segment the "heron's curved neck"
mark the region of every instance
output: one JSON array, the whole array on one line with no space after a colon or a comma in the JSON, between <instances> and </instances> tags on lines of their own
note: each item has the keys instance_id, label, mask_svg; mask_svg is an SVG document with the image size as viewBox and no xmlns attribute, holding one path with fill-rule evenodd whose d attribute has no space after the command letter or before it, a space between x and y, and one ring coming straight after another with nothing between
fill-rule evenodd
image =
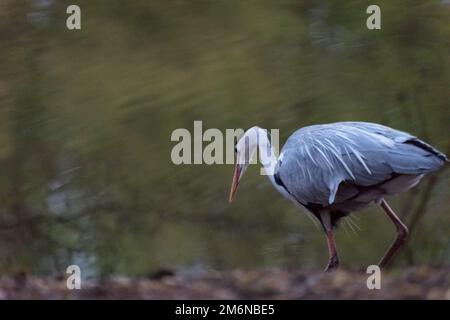
<instances>
[{"instance_id":1,"label":"heron's curved neck","mask_svg":"<svg viewBox=\"0 0 450 320\"><path fill-rule=\"evenodd\" d=\"M291 196L287 190L275 180L275 174L277 173L278 167L277 165L279 160L271 143L268 136L267 131L261 129L261 131L257 133L259 138L258 142L261 164L263 165L265 173L273 185L281 194L297 203L295 199L291 197Z\"/></svg>"},{"instance_id":2,"label":"heron's curved neck","mask_svg":"<svg viewBox=\"0 0 450 320\"><path fill-rule=\"evenodd\" d=\"M270 141L266 130L261 129L258 133L258 142L260 161L264 168L266 174L272 182L273 178L274 180L274 176L278 159L275 153L275 151Z\"/></svg>"}]
</instances>

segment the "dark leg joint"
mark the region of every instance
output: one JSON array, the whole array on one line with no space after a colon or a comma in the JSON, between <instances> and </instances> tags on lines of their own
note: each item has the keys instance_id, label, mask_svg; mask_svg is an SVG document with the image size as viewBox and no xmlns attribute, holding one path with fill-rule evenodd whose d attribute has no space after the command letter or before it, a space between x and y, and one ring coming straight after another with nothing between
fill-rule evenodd
<instances>
[{"instance_id":1,"label":"dark leg joint","mask_svg":"<svg viewBox=\"0 0 450 320\"><path fill-rule=\"evenodd\" d=\"M399 242L403 243L401 244L405 243L408 238L409 234L409 232L408 228L404 225L403 225L397 229L397 235Z\"/></svg>"}]
</instances>

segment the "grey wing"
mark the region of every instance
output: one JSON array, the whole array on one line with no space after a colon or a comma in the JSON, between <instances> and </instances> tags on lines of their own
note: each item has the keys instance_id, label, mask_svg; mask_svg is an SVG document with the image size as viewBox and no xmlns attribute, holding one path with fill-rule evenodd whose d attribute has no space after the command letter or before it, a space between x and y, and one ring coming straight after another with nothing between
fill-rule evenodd
<instances>
[{"instance_id":1,"label":"grey wing","mask_svg":"<svg viewBox=\"0 0 450 320\"><path fill-rule=\"evenodd\" d=\"M290 193L300 202L304 204L312 203L323 205L329 205L335 202L337 190L342 182L348 182L353 185L367 187L376 185L388 180L395 174L418 175L436 170L447 160L444 155L426 143L409 134L380 125L361 122L344 122L325 125L312 126L300 129L289 138L281 152L278 170L278 175ZM347 188L349 198L356 190L352 188ZM340 194L341 199L347 196Z\"/></svg>"},{"instance_id":2,"label":"grey wing","mask_svg":"<svg viewBox=\"0 0 450 320\"><path fill-rule=\"evenodd\" d=\"M444 154L429 144L408 133L401 131L393 129L389 127L378 124L365 122L341 122L340 124L346 125L350 127L355 127L362 130L384 136L398 143L404 143L414 145L419 148L423 149L427 151L431 154L439 158L445 162L449 161L445 154Z\"/></svg>"}]
</instances>

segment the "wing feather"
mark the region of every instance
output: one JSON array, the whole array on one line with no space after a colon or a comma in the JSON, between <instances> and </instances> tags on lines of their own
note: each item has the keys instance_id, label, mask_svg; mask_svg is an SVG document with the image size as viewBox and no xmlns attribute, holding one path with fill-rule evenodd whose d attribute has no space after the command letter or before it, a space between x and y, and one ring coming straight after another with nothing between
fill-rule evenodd
<instances>
[{"instance_id":1,"label":"wing feather","mask_svg":"<svg viewBox=\"0 0 450 320\"><path fill-rule=\"evenodd\" d=\"M359 186L366 187L376 185L390 179L395 174L419 175L436 170L448 159L444 155L430 145L407 133L376 124L361 122L341 122L331 124L310 126L298 130L290 136L282 150L283 160L279 167L279 175L290 192L301 202L305 204L310 203L328 205L336 202L336 194L340 184L344 181ZM347 194L353 194L356 190L349 188Z\"/></svg>"}]
</instances>

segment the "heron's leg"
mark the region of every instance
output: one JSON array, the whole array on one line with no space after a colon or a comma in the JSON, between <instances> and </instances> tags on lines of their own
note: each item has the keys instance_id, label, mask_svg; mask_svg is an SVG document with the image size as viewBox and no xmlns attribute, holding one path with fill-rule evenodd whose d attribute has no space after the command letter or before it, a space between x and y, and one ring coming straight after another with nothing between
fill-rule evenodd
<instances>
[{"instance_id":1,"label":"heron's leg","mask_svg":"<svg viewBox=\"0 0 450 320\"><path fill-rule=\"evenodd\" d=\"M327 240L329 255L329 261L327 266L325 270L326 272L331 271L339 266L339 260L336 248L336 245L334 237L333 232L334 231L330 230L326 232Z\"/></svg>"},{"instance_id":2,"label":"heron's leg","mask_svg":"<svg viewBox=\"0 0 450 320\"><path fill-rule=\"evenodd\" d=\"M386 267L391 261L401 246L405 243L409 233L407 226L404 224L390 207L384 199L382 199L380 204L388 216L395 225L397 232L397 236L395 240L392 244L379 263L380 268Z\"/></svg>"},{"instance_id":3,"label":"heron's leg","mask_svg":"<svg viewBox=\"0 0 450 320\"><path fill-rule=\"evenodd\" d=\"M331 271L339 266L339 260L335 241L331 223L330 220L330 216L329 212L325 212L321 213L321 221L326 233L327 241L329 256L329 261L327 266L325 269L326 273L327 272Z\"/></svg>"}]
</instances>

